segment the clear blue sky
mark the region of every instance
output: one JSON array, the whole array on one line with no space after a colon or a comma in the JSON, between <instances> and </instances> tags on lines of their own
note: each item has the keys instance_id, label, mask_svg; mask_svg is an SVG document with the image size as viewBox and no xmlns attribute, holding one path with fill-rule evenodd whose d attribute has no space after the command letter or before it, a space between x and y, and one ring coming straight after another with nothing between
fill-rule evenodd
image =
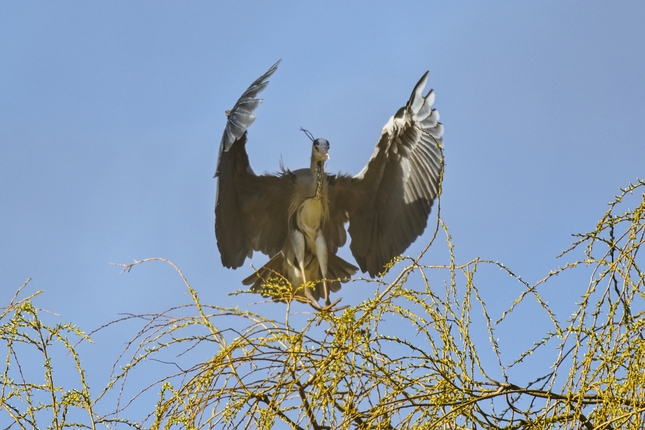
<instances>
[{"instance_id":1,"label":"clear blue sky","mask_svg":"<svg viewBox=\"0 0 645 430\"><path fill-rule=\"evenodd\" d=\"M250 271L250 265L234 271L221 267L213 230L216 181L212 179L225 115L246 87L279 58L282 62L265 93L250 135L249 152L255 172L276 171L281 158L287 167L298 168L308 164L310 141L298 130L302 126L331 141L330 171L356 174L370 157L383 125L406 101L415 83L427 69L445 130L446 171L441 215L451 230L460 264L478 256L501 261L532 282L562 263L553 258L571 243L570 233L591 231L617 190L645 174L645 3L641 2L370 2L68 2L0 2L0 307L27 278L33 278L28 291L45 290L36 303L89 331L125 313L157 312L190 299L170 268L152 263L122 275L107 262L125 263L149 257L165 257L179 265L205 302L245 308L257 298L247 295L227 297ZM126 339L113 331L83 349L91 382L97 391ZM369 285L351 284L340 293L349 304L370 296ZM510 301L517 293L481 285L492 302L498 296ZM571 285L551 297L571 304L579 292ZM430 238L426 233L408 250L409 256L418 253ZM425 263L445 262L445 251L430 253ZM282 313L282 304L266 304L267 312ZM267 258L257 254L252 263L260 266Z\"/></svg>"}]
</instances>

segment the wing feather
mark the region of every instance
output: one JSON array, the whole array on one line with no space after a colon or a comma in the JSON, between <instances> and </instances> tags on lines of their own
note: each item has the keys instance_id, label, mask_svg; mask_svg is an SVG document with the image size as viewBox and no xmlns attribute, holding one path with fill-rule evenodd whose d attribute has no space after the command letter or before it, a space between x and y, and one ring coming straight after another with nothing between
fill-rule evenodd
<instances>
[{"instance_id":1,"label":"wing feather","mask_svg":"<svg viewBox=\"0 0 645 430\"><path fill-rule=\"evenodd\" d=\"M289 205L288 197L293 187L293 173L286 171L278 175L256 175L251 169L245 147L247 140L247 130L256 118L254 111L260 104L262 100L256 97L268 85L268 78L276 71L279 61L263 75L251 84L228 114L228 118L221 142L216 173L218 180L215 213L215 231L223 265L227 267L236 268L242 265L247 257L251 257L254 250L273 256L281 250L287 236L287 209Z\"/></svg>"},{"instance_id":2,"label":"wing feather","mask_svg":"<svg viewBox=\"0 0 645 430\"><path fill-rule=\"evenodd\" d=\"M263 75L253 82L242 95L228 115L229 119L226 126L224 135L221 142L221 149L228 151L234 143L236 139L240 139L245 131L253 122L255 118L253 112L263 100L255 97L264 90L268 84L268 79L276 71L280 61L278 61Z\"/></svg>"},{"instance_id":3,"label":"wing feather","mask_svg":"<svg viewBox=\"0 0 645 430\"><path fill-rule=\"evenodd\" d=\"M401 108L386 124L373 154L365 168L351 180L339 181L335 193L338 200L337 205L345 209L348 213L351 242L350 248L362 271L367 271L372 277L383 271L384 267L391 259L405 251L409 246L425 229L432 204L438 193L442 166L442 143L443 127L439 120L438 110L432 108L436 96L432 90L424 97L423 93L428 77L427 71L415 87L405 107Z\"/></svg>"}]
</instances>

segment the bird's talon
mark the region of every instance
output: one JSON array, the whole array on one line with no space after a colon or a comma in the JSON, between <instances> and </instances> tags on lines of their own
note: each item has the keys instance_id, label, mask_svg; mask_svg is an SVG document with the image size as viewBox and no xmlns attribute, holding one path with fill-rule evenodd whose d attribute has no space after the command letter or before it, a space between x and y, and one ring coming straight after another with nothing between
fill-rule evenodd
<instances>
[{"instance_id":1,"label":"bird's talon","mask_svg":"<svg viewBox=\"0 0 645 430\"><path fill-rule=\"evenodd\" d=\"M335 306L343 299L341 298L338 299L332 303L327 303L325 307L321 308L321 311L326 312L335 312L343 310L349 307L349 305L336 308Z\"/></svg>"},{"instance_id":2,"label":"bird's talon","mask_svg":"<svg viewBox=\"0 0 645 430\"><path fill-rule=\"evenodd\" d=\"M335 307L342 299L342 297L331 303L328 301L324 307L322 306L309 295L305 294L306 301L318 312L331 312L331 313L340 311L345 309L350 306Z\"/></svg>"}]
</instances>

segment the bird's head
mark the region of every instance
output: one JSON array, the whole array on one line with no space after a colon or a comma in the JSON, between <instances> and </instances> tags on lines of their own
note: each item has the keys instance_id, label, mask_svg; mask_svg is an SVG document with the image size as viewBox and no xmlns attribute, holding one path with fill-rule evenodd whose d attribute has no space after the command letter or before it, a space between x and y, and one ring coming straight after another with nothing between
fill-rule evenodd
<instances>
[{"instance_id":1,"label":"bird's head","mask_svg":"<svg viewBox=\"0 0 645 430\"><path fill-rule=\"evenodd\" d=\"M329 153L330 144L326 139L322 138L318 138L313 140L312 151L312 161L319 162L324 162L330 158Z\"/></svg>"}]
</instances>

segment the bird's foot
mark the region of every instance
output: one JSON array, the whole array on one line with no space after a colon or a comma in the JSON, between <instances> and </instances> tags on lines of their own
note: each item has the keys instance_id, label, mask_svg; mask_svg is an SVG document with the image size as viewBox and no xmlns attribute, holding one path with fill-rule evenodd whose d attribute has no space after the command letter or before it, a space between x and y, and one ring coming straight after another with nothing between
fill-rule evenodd
<instances>
[{"instance_id":1,"label":"bird's foot","mask_svg":"<svg viewBox=\"0 0 645 430\"><path fill-rule=\"evenodd\" d=\"M309 288L305 287L304 290L304 295L307 302L315 309L319 311L323 311L323 308L317 301Z\"/></svg>"},{"instance_id":2,"label":"bird's foot","mask_svg":"<svg viewBox=\"0 0 645 430\"><path fill-rule=\"evenodd\" d=\"M341 298L338 299L332 303L327 303L324 307L319 304L319 303L314 301L310 301L310 305L315 309L320 312L327 312L332 313L336 312L341 311L349 307L348 305L344 306L336 307L336 305L343 299Z\"/></svg>"},{"instance_id":3,"label":"bird's foot","mask_svg":"<svg viewBox=\"0 0 645 430\"><path fill-rule=\"evenodd\" d=\"M349 307L349 305L339 306L341 307L334 307L343 299L341 298L338 299L332 303L330 303L328 299L326 305L326 306L321 308L321 311L326 312L335 312L343 310Z\"/></svg>"},{"instance_id":4,"label":"bird's foot","mask_svg":"<svg viewBox=\"0 0 645 430\"><path fill-rule=\"evenodd\" d=\"M316 310L320 312L336 312L345 309L350 306L335 307L342 299L341 297L332 303L328 298L324 307L320 305L313 295L309 289L305 289L304 294L306 301Z\"/></svg>"}]
</instances>

